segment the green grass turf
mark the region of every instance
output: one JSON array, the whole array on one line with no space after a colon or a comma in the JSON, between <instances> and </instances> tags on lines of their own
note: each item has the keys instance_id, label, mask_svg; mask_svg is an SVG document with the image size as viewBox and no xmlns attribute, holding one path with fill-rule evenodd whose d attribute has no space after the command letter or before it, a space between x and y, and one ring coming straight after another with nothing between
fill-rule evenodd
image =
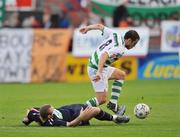
<instances>
[{"instance_id":1,"label":"green grass turf","mask_svg":"<svg viewBox=\"0 0 180 137\"><path fill-rule=\"evenodd\" d=\"M127 114L131 116L131 121L127 124L117 125L112 122L104 122L98 121L94 119L91 122L91 126L83 127L68 128L52 127L38 127L35 123L28 127L25 127L21 122L22 119L25 113L26 108L30 108L34 106L39 106L48 103L52 104L56 107L67 104L76 103L83 103L89 98L94 96L94 92L92 88L90 83L64 83L34 84L0 84L0 137L69 137L180 137L180 80L160 80L162 81L154 80L138 80L134 81L126 81L119 102L121 104L126 104L127 108ZM133 108L138 102L143 102L148 104L152 109L150 114L148 118L143 120L137 119L133 114ZM107 110L104 104L101 108Z\"/></svg>"}]
</instances>

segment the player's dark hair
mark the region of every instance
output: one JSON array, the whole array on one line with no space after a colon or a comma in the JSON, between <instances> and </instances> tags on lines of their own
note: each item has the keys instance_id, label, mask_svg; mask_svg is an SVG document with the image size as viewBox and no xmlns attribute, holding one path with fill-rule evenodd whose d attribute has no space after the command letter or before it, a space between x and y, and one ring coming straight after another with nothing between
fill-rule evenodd
<instances>
[{"instance_id":1,"label":"player's dark hair","mask_svg":"<svg viewBox=\"0 0 180 137\"><path fill-rule=\"evenodd\" d=\"M129 38L133 40L134 41L141 39L140 38L139 34L134 30L129 30L129 31L125 33L124 38L125 39L129 39Z\"/></svg>"},{"instance_id":2,"label":"player's dark hair","mask_svg":"<svg viewBox=\"0 0 180 137\"><path fill-rule=\"evenodd\" d=\"M49 108L51 108L51 105L48 104L43 106L40 108L40 115L43 120L47 120L48 118L49 113L48 112Z\"/></svg>"}]
</instances>

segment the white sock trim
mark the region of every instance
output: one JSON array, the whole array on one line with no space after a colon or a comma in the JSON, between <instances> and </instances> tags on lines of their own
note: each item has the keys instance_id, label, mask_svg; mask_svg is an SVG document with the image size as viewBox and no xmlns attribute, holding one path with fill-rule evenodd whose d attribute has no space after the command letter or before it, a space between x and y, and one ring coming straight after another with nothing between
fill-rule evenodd
<instances>
[{"instance_id":1,"label":"white sock trim","mask_svg":"<svg viewBox=\"0 0 180 137\"><path fill-rule=\"evenodd\" d=\"M122 90L122 87L118 86L112 85L112 89L115 89Z\"/></svg>"},{"instance_id":2,"label":"white sock trim","mask_svg":"<svg viewBox=\"0 0 180 137\"><path fill-rule=\"evenodd\" d=\"M96 106L99 106L99 103L96 97L94 98L96 102Z\"/></svg>"},{"instance_id":3,"label":"white sock trim","mask_svg":"<svg viewBox=\"0 0 180 137\"><path fill-rule=\"evenodd\" d=\"M117 81L123 84L124 82L124 80L114 80Z\"/></svg>"},{"instance_id":4,"label":"white sock trim","mask_svg":"<svg viewBox=\"0 0 180 137\"><path fill-rule=\"evenodd\" d=\"M110 102L116 104L117 104L117 100L113 99L110 99Z\"/></svg>"},{"instance_id":5,"label":"white sock trim","mask_svg":"<svg viewBox=\"0 0 180 137\"><path fill-rule=\"evenodd\" d=\"M113 121L116 121L117 117L117 115L113 115Z\"/></svg>"},{"instance_id":6,"label":"white sock trim","mask_svg":"<svg viewBox=\"0 0 180 137\"><path fill-rule=\"evenodd\" d=\"M112 91L111 96L115 96L119 97L120 93L113 92Z\"/></svg>"},{"instance_id":7,"label":"white sock trim","mask_svg":"<svg viewBox=\"0 0 180 137\"><path fill-rule=\"evenodd\" d=\"M86 104L91 107L92 107L91 103L88 101L86 101Z\"/></svg>"}]
</instances>

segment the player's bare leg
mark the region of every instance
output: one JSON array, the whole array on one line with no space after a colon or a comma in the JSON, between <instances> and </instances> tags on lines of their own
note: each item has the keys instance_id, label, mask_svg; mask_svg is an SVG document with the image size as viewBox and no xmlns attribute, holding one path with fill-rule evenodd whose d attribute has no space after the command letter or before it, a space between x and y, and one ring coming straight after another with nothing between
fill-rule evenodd
<instances>
[{"instance_id":1,"label":"player's bare leg","mask_svg":"<svg viewBox=\"0 0 180 137\"><path fill-rule=\"evenodd\" d=\"M107 99L107 92L105 91L103 92L96 92L96 97L99 103L99 105L106 103Z\"/></svg>"},{"instance_id":2,"label":"player's bare leg","mask_svg":"<svg viewBox=\"0 0 180 137\"><path fill-rule=\"evenodd\" d=\"M91 106L95 107L100 105L106 103L107 99L107 92L105 91L101 92L96 92L96 97L92 98L85 103L88 104L90 106Z\"/></svg>"}]
</instances>

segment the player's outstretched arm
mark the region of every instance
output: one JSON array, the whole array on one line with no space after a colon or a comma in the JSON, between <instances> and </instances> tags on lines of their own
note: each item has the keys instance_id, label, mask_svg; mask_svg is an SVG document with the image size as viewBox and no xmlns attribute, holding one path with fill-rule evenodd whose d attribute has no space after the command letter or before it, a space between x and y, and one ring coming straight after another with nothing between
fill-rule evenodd
<instances>
[{"instance_id":1,"label":"player's outstretched arm","mask_svg":"<svg viewBox=\"0 0 180 137\"><path fill-rule=\"evenodd\" d=\"M80 31L82 34L86 34L88 31L93 30L101 30L101 32L104 28L104 25L100 24L94 24L92 25L86 26L80 29Z\"/></svg>"}]
</instances>

